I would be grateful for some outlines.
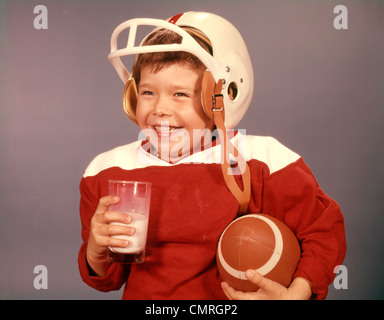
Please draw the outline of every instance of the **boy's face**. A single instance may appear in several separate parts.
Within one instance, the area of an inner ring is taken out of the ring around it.
[[[166,160],[175,156],[175,150],[178,157],[192,154],[201,143],[201,139],[196,138],[196,132],[200,132],[205,129],[213,130],[214,125],[212,120],[207,117],[203,110],[201,102],[201,84],[203,71],[192,67],[185,63],[175,63],[158,71],[153,72],[150,67],[144,67],[141,71],[141,79],[138,88],[138,101],[136,111],[136,117],[139,127],[144,132],[152,132],[150,140],[152,145],[157,149],[160,157]]]

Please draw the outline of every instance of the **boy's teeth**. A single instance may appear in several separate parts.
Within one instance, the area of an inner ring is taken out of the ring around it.
[[[166,132],[170,132],[176,130],[176,128],[175,127],[163,126],[154,126],[155,130],[157,131]]]

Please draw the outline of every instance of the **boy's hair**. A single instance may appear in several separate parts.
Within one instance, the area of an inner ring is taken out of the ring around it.
[[[154,73],[174,63],[188,63],[194,68],[205,70],[206,68],[204,64],[194,55],[188,52],[180,51],[174,52],[166,52],[146,53],[138,55],[138,56],[132,69],[132,76],[135,80],[137,84],[140,82],[140,74],[143,67],[149,66]],[[182,37],[178,34],[167,29],[160,29],[155,31],[148,36],[143,43],[143,45],[148,45],[171,44],[175,43],[180,44],[182,41]],[[189,27],[183,27],[199,44],[204,49],[212,55],[213,55],[212,46],[210,41],[203,33],[196,29]]]

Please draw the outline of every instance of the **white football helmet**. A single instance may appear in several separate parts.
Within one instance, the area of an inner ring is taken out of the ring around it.
[[[128,20],[119,25],[114,31],[111,38],[111,51],[108,57],[124,84],[130,79],[130,73],[119,58],[128,55],[156,52],[179,51],[189,52],[201,60],[212,75],[215,81],[223,80],[223,88],[222,93],[224,101],[225,119],[225,125],[227,129],[233,128],[240,122],[249,106],[253,93],[253,72],[251,60],[246,46],[241,35],[233,25],[223,18],[215,14],[202,12],[186,12],[175,16],[167,20],[141,18]],[[183,38],[180,44],[157,45],[143,46],[141,41],[140,46],[135,46],[136,35],[138,26],[151,26],[168,29],[178,34]],[[191,27],[200,30],[210,41],[212,45],[213,55],[211,55],[199,45],[197,41],[181,27]],[[129,34],[126,48],[117,49],[117,40],[121,32],[129,28]],[[237,89],[234,96],[229,95],[229,87]],[[134,116],[131,111],[130,117]]]

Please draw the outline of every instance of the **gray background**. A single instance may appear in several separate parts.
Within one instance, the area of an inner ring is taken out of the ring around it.
[[[122,1],[0,1],[0,147],[0,299],[120,299],[122,292],[100,293],[82,284],[77,267],[77,253],[81,243],[80,232],[78,184],[85,168],[94,156],[111,148],[137,139],[138,130],[123,113],[121,106],[122,83],[107,59],[110,36],[115,26],[128,19],[138,17],[167,18],[177,13],[190,10],[214,12],[230,20],[243,34],[252,57],[255,74],[255,91],[253,103],[239,128],[245,128],[249,134],[272,135],[305,158],[324,190],[339,203],[345,216],[348,248],[344,263],[348,271],[348,289],[336,290],[331,284],[328,299],[383,299],[383,211],[384,64],[384,1],[249,0],[139,1],[128,0]],[[334,7],[342,3],[348,7],[348,30],[337,30],[333,27]],[[40,3],[48,7],[48,30],[34,30],[34,7]],[[33,267],[40,264],[48,267],[48,290],[35,290]]]

